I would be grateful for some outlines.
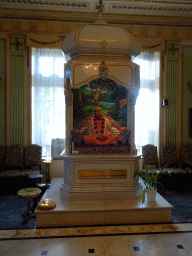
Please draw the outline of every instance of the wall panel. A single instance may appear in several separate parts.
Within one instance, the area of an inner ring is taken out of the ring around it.
[[[0,40],[0,125],[0,145],[5,145],[5,120],[6,116],[5,111],[5,40]]]
[[[11,35],[10,37],[11,53],[11,86],[12,116],[12,143],[15,144],[24,145],[25,143],[25,36],[23,35]]]
[[[173,42],[170,41],[166,42],[166,98],[168,99],[169,103],[169,104],[166,108],[166,144],[171,144],[176,145],[177,143],[177,111],[178,91],[178,68],[179,48],[179,43],[177,42]]]

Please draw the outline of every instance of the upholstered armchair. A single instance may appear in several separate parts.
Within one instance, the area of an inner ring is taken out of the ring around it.
[[[163,166],[167,164],[169,165],[164,168],[171,174],[171,177],[168,177],[168,175],[166,175],[166,171],[163,175],[162,173],[161,181],[160,181],[167,189],[174,190],[178,190],[187,189],[189,186],[189,181],[191,178],[187,175],[190,175],[190,173],[178,167],[179,165],[177,158],[176,146],[175,146],[171,144],[167,144],[161,147],[161,154],[162,166]]]
[[[20,145],[14,144],[15,145],[8,146],[6,149],[3,167],[2,169],[3,169],[0,173],[0,177],[19,177],[28,176],[31,174],[41,173],[41,153],[42,147],[37,145],[31,145],[24,147]]]
[[[0,191],[4,193],[16,193],[19,189],[30,186],[30,182],[29,181],[28,176],[32,174],[39,174],[41,171],[41,147],[37,145],[32,145],[24,147],[20,145],[14,145],[6,147],[6,148],[4,157],[2,161],[3,163],[3,167],[1,171],[0,172]]]
[[[170,173],[178,174],[182,174],[186,173],[183,169],[179,168],[179,163],[177,159],[177,157],[176,146],[175,146],[171,144],[167,144],[161,147],[161,156],[162,166],[167,165],[165,164],[169,165],[165,168],[168,169]]]
[[[22,171],[23,169],[23,146],[17,145],[18,144],[13,144],[13,145],[6,147],[5,157],[4,162],[4,170],[15,170]]]
[[[5,151],[5,146],[2,146],[1,144],[0,149],[0,170],[1,172],[4,166]]]
[[[186,145],[182,145],[181,148],[181,160],[182,168],[184,168],[184,169],[189,171],[192,172],[192,144],[184,144]]]
[[[142,146],[143,162],[144,164],[148,166],[148,168],[152,170],[153,169],[157,169],[158,165],[157,151],[157,147],[151,144],[147,144],[147,145]]]
[[[41,146],[34,144],[27,146],[24,148],[24,167],[25,169],[28,168],[34,167],[40,169],[41,169],[41,162],[42,148]]]
[[[161,147],[161,158],[162,164],[163,166],[167,164],[170,166],[168,167],[178,167],[177,157],[176,152],[176,146],[175,146],[171,144],[167,144]]]
[[[24,162],[24,171],[27,176],[28,173],[28,175],[32,174],[36,174],[41,172],[41,164],[42,148],[41,146],[34,144],[30,145],[29,145],[24,148],[24,158],[23,156]]]

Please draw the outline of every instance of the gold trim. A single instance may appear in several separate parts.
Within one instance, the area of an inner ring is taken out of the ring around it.
[[[143,46],[143,49],[152,49],[162,45],[162,43],[157,44],[152,46]]]
[[[72,82],[72,87],[78,87],[78,88],[87,83],[89,80],[94,78],[94,76],[96,80],[97,77],[100,78],[100,74],[99,73],[95,75],[89,77],[87,80],[83,81],[82,82],[77,84],[78,85],[74,84],[74,71],[75,67],[79,66],[88,65],[84,63],[85,64],[76,64],[71,68],[73,69],[72,74],[73,84]],[[129,67],[131,70],[133,76],[134,69],[129,65],[119,65],[109,64],[108,67],[111,66],[118,66]],[[125,83],[120,81],[119,79],[111,75],[108,75],[108,78],[110,78],[110,77],[115,79],[116,80],[122,85],[126,86],[129,85]],[[99,66],[99,64],[97,63],[92,63],[92,65],[96,65]]]
[[[38,43],[36,44],[47,45],[52,45],[57,43],[63,41],[63,38],[66,36],[60,36],[60,39],[52,42],[46,42],[38,41],[29,37],[29,39],[33,42]]]

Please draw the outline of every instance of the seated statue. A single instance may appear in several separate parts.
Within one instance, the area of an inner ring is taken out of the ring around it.
[[[92,117],[89,121],[87,127],[87,135],[84,135],[83,138],[85,144],[90,145],[108,145],[112,144],[116,145],[119,140],[119,136],[118,135],[114,135],[112,128],[112,126],[110,120],[103,116],[102,111],[103,110],[99,107],[96,107],[95,110],[95,116]]]

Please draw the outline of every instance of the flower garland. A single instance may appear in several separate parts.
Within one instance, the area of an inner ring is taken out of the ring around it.
[[[94,123],[94,129],[96,130],[96,134],[99,134],[98,127],[98,125],[97,120],[101,120],[102,121],[101,124],[101,129],[100,133],[103,134],[104,134],[105,123],[105,119],[104,118],[98,119],[96,117],[93,119]]]

